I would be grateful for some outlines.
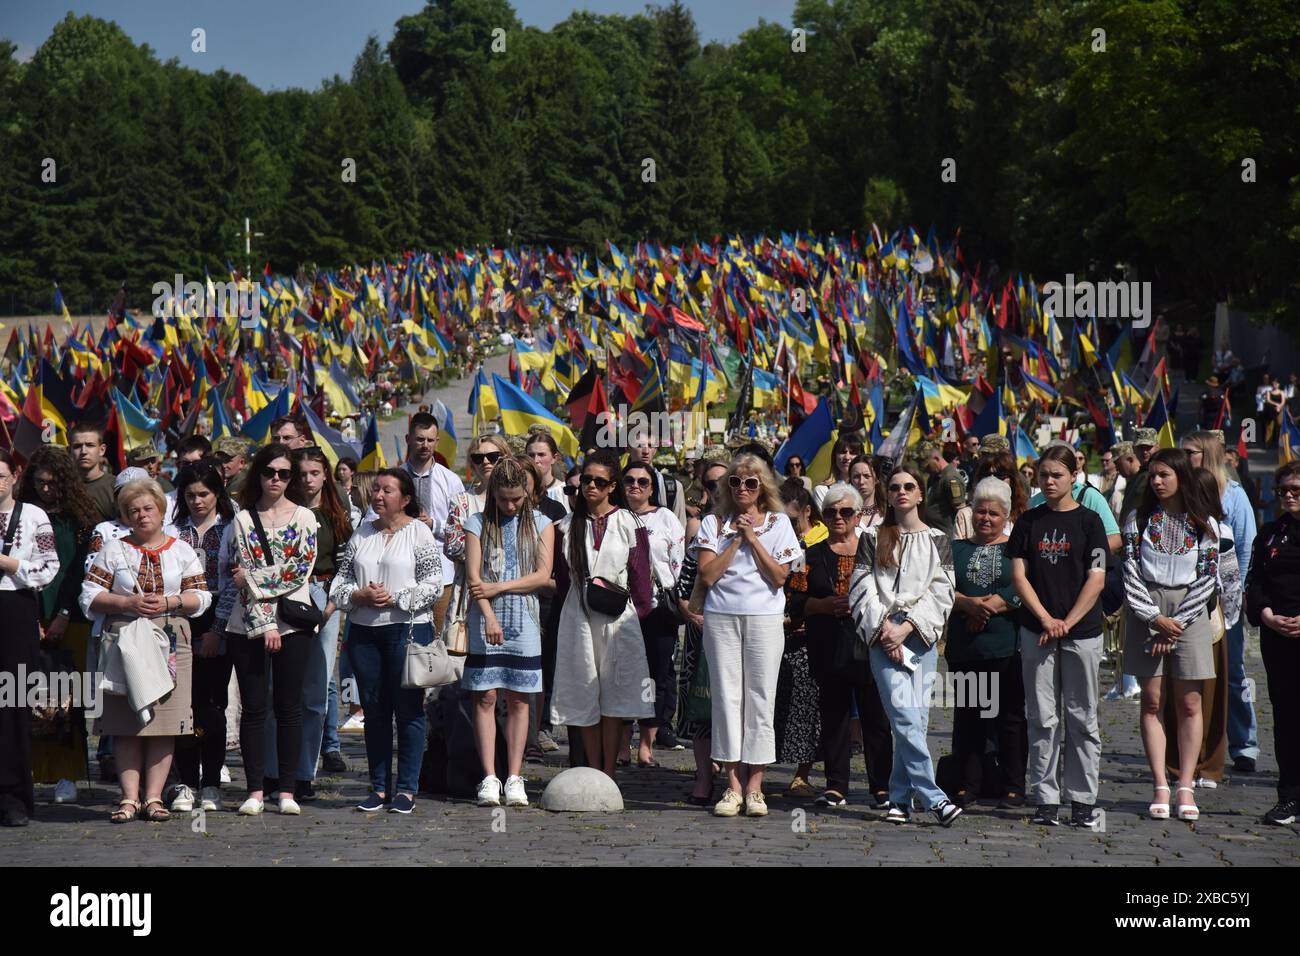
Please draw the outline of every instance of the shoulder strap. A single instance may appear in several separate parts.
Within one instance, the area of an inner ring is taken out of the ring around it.
[[[665,488],[665,497],[667,500],[662,505],[670,509],[673,508],[673,501],[677,492],[677,482],[675,478],[664,473],[663,477]]]
[[[16,500],[8,525],[4,534],[2,555],[9,556],[17,530],[19,526],[24,503]]]
[[[269,555],[270,543],[255,505],[254,507],[248,510],[250,517],[258,536],[259,541],[262,547],[262,556],[263,562],[266,566],[270,567]]]

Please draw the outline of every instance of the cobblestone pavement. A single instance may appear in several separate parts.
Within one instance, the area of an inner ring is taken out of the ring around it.
[[[106,819],[115,789],[103,783],[82,791],[80,805],[52,805],[52,787],[39,787],[37,819],[26,830],[0,830],[0,859],[9,865],[425,865],[482,863],[550,865],[585,864],[814,864],[1178,866],[1295,865],[1300,859],[1300,832],[1261,825],[1257,817],[1273,803],[1277,771],[1271,759],[1271,710],[1266,699],[1259,704],[1263,750],[1257,774],[1234,776],[1214,791],[1198,790],[1202,819],[1196,824],[1145,819],[1151,793],[1137,729],[1137,706],[1131,702],[1102,702],[1103,751],[1101,805],[1106,811],[1104,833],[1030,826],[1027,811],[1003,811],[978,804],[946,831],[928,817],[897,827],[861,803],[865,786],[862,757],[855,757],[851,806],[831,811],[778,796],[791,777],[791,767],[774,768],[768,776],[769,817],[721,820],[685,803],[694,772],[691,752],[656,752],[661,768],[621,770],[619,780],[627,806],[623,813],[551,814],[538,808],[485,810],[466,800],[421,796],[414,815],[363,815],[352,809],[367,791],[361,735],[342,734],[350,773],[317,779],[320,800],[305,805],[301,817],[241,818],[234,813],[243,784],[237,750],[228,754],[235,783],[226,787],[224,811],[158,824],[111,825]],[[524,769],[534,805],[546,783],[568,765],[565,749]],[[950,711],[932,710],[931,750],[936,758],[950,748]],[[1252,647],[1247,670],[1263,684],[1257,647]],[[813,785],[824,782],[814,770]]]
[[[362,735],[342,734],[350,773],[317,779],[318,801],[304,805],[302,817],[237,817],[243,779],[237,750],[228,755],[234,783],[226,786],[224,811],[158,824],[111,825],[107,819],[117,788],[101,783],[82,788],[79,805],[53,805],[51,787],[39,787],[36,820],[25,830],[0,829],[0,861],[10,866],[125,865],[427,865],[481,863],[549,865],[592,864],[816,865],[820,864],[1170,866],[1296,865],[1300,860],[1300,831],[1261,825],[1259,817],[1276,799],[1271,716],[1257,641],[1248,641],[1247,673],[1258,683],[1261,755],[1257,774],[1231,776],[1217,789],[1196,792],[1203,816],[1196,824],[1145,819],[1151,793],[1134,702],[1101,702],[1103,751],[1100,805],[1106,812],[1104,833],[1030,826],[1028,813],[976,805],[946,831],[924,815],[904,827],[884,823],[883,814],[864,806],[865,778],[862,757],[856,756],[850,806],[832,811],[780,797],[793,768],[773,767],[766,786],[771,814],[763,819],[718,819],[684,802],[694,779],[692,752],[656,752],[661,768],[621,770],[619,780],[627,807],[623,813],[553,814],[538,809],[492,810],[475,807],[471,801],[422,796],[413,815],[362,815],[352,809],[367,791]],[[568,765],[564,748],[541,765],[525,765],[530,797],[535,805],[546,783]],[[951,711],[932,710],[930,748],[935,759],[950,751]],[[438,393],[456,415],[458,434],[470,434],[465,411],[469,378]],[[814,787],[824,783],[819,766],[812,775]],[[1107,670],[1102,686],[1113,683]]]

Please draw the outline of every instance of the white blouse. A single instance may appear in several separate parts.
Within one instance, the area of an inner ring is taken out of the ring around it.
[[[212,595],[208,590],[204,564],[194,549],[183,541],[169,537],[167,543],[157,550],[144,549],[122,538],[112,540],[96,553],[83,583],[79,602],[83,613],[92,618],[91,604],[98,595],[106,592],[118,595],[149,593],[168,596],[195,593],[198,597],[198,607],[190,612],[175,611],[179,615],[198,618],[211,606]]]
[[[1186,627],[1193,622],[1220,586],[1219,568],[1220,522],[1209,518],[1210,533],[1198,535],[1184,514],[1167,513],[1157,507],[1139,537],[1136,511],[1130,512],[1125,521],[1123,533],[1124,578],[1126,598],[1139,619],[1149,622],[1160,616],[1160,609],[1150,593],[1151,586],[1189,589],[1172,616]]]
[[[398,623],[430,623],[431,608],[441,595],[444,586],[440,547],[429,528],[420,520],[412,520],[390,537],[380,530],[374,518],[363,522],[348,542],[331,587],[330,596],[336,606],[349,612],[349,621],[360,626],[377,627]],[[382,583],[395,600],[392,606],[380,608],[352,604],[354,590],[372,583]]]
[[[40,590],[52,582],[59,572],[60,564],[57,554],[54,533],[49,517],[42,508],[24,502],[8,556],[18,559],[19,565],[15,572],[0,574],[0,590],[16,591],[25,589]],[[12,514],[12,510],[0,513],[0,536],[8,530]]]
[[[877,557],[877,546],[880,527],[873,527],[861,536],[849,593],[851,611],[859,633],[868,644],[875,641],[885,620],[898,614],[913,625],[917,634],[927,645],[934,646],[943,633],[955,596],[955,573],[949,536],[941,529],[931,528],[899,535],[898,562],[894,568],[882,568]]]
[[[653,606],[658,606],[658,592],[660,587],[671,592],[676,585],[684,558],[684,529],[673,510],[663,507],[657,507],[649,512],[635,515],[648,531],[650,555],[654,578]]]
[[[708,590],[704,606],[706,612],[740,615],[760,615],[785,614],[785,596],[783,588],[774,586],[761,574],[754,551],[743,541],[720,579]],[[778,564],[789,565],[802,556],[803,551],[789,518],[784,512],[769,512],[757,532],[759,544],[769,552]],[[725,518],[710,513],[704,518],[693,546],[697,551],[708,551],[719,554],[726,550],[741,533],[734,527],[732,515]]]

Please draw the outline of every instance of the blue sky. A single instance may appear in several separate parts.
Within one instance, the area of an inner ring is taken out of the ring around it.
[[[0,36],[19,44],[18,57],[27,60],[68,12],[116,21],[136,43],[147,43],[161,61],[175,57],[183,64],[209,73],[222,69],[241,74],[263,89],[314,88],[324,79],[335,74],[347,76],[368,35],[376,34],[384,44],[391,38],[396,20],[424,8],[423,0],[81,0],[0,0]],[[694,15],[702,40],[731,41],[762,19],[789,24],[796,0],[684,0]],[[643,11],[646,0],[513,0],[514,8],[523,24],[548,29],[577,9],[609,14],[633,14]],[[191,52],[191,31],[198,26],[206,30],[207,53]]]

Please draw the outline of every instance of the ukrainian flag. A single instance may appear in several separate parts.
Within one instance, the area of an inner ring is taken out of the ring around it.
[[[500,413],[500,409],[495,391],[487,379],[485,372],[481,366],[476,374],[475,382],[471,389],[467,411],[474,423],[475,432],[479,431],[479,423],[494,421]]]
[[[1017,427],[1015,441],[1015,451],[1018,468],[1027,463],[1032,463],[1036,461],[1038,456],[1037,450],[1023,428]]]
[[[778,376],[755,367],[753,371],[753,408],[758,409],[774,406],[782,405],[781,384]]]
[[[797,455],[805,462],[805,473],[815,484],[825,479],[831,474],[831,452],[839,432],[834,426],[831,408],[827,399],[822,397],[813,413],[799,425],[777,452],[775,459],[775,471],[782,475],[790,457]]]
[[[494,373],[493,382],[503,424],[507,434],[526,435],[532,425],[541,425],[549,431],[564,454],[575,459],[579,451],[579,442],[574,433],[557,418],[521,389]]]
[[[1158,390],[1155,399],[1143,425],[1156,430],[1159,440],[1159,448],[1175,448],[1176,444],[1173,432],[1173,427],[1163,393]]]
[[[282,386],[274,401],[267,404],[248,419],[244,426],[240,429],[240,433],[258,445],[264,444],[269,441],[271,424],[278,418],[289,414],[292,395],[288,388]]]
[[[376,415],[372,415],[369,422],[362,444],[362,456],[358,468],[363,471],[377,471],[387,467],[380,443]]]
[[[447,467],[454,468],[458,453],[458,440],[454,427],[454,417],[448,407],[440,400],[435,400],[432,411],[439,422],[439,435],[436,450],[443,458]]]
[[[1279,464],[1285,465],[1300,459],[1300,427],[1296,423],[1294,418],[1287,409],[1282,425],[1279,440]]]
[[[154,447],[154,438],[159,426],[159,421],[148,416],[125,395],[120,390],[113,388],[113,399],[116,410],[118,426],[126,450],[147,447]]]

